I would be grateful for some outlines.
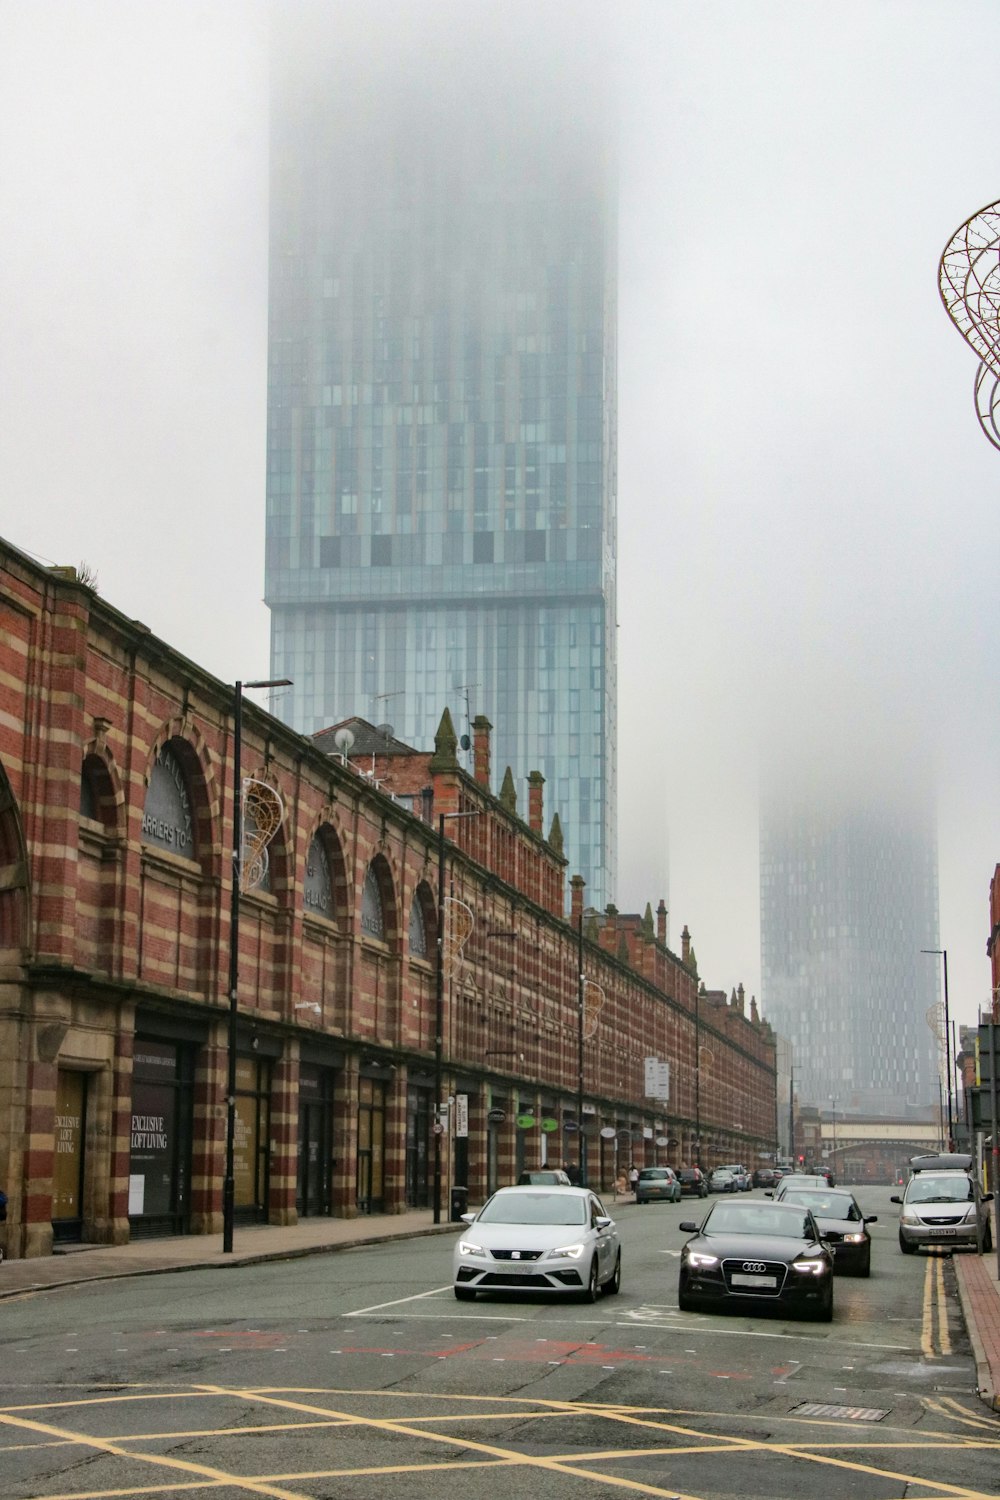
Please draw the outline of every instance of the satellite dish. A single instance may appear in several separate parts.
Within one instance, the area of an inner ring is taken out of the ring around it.
[[[334,737],[334,743],[336,748],[341,754],[345,756],[349,753],[355,742],[355,737],[352,731],[347,728],[341,728],[336,733]]]
[[[460,746],[463,751],[468,751],[471,746],[471,741],[468,734],[462,734],[460,738]]]
[[[382,723],[376,727],[378,732],[388,739],[394,736],[394,726],[390,723]]]

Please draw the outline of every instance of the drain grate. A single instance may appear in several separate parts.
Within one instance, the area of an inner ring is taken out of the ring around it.
[[[847,1419],[857,1421],[874,1422],[882,1420],[889,1414],[889,1410],[810,1402],[804,1402],[792,1409],[790,1415]]]

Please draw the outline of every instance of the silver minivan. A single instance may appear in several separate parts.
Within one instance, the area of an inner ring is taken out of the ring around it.
[[[972,1156],[960,1153],[941,1153],[910,1158],[911,1175],[903,1196],[893,1195],[891,1201],[901,1206],[899,1226],[899,1246],[902,1253],[913,1254],[918,1247],[934,1245],[992,1248],[992,1230],[988,1206],[994,1195],[982,1191],[974,1171]]]

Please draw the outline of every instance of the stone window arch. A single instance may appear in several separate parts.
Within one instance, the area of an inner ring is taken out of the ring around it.
[[[336,920],[336,906],[333,875],[325,842],[320,832],[316,832],[311,841],[307,855],[304,883],[304,903],[307,914],[319,916],[331,921]]]
[[[436,914],[430,889],[425,881],[421,881],[415,890],[410,909],[408,939],[408,949],[410,956],[428,960],[432,957],[437,938],[437,927]]]
[[[386,938],[386,929],[385,912],[381,887],[374,864],[369,866],[366,874],[362,893],[361,916],[361,930],[363,935],[385,942]]]
[[[30,950],[29,870],[26,845],[18,806],[4,768],[0,763],[0,949],[25,954]]]
[[[180,741],[174,738],[159,748],[150,770],[142,821],[142,840],[146,844],[192,861],[197,861],[196,822],[189,778]]]

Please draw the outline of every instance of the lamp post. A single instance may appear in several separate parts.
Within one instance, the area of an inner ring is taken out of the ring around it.
[[[923,954],[941,956],[943,960],[943,989],[946,1067],[947,1131],[947,1147],[950,1152],[954,1149],[953,1120],[953,1087],[951,1063],[951,1047],[948,978],[947,950],[920,950]]]
[[[233,1253],[233,1241],[235,1196],[236,1051],[237,1047],[239,906],[241,891],[242,839],[242,778],[241,771],[243,690],[292,685],[290,678],[235,682],[234,697],[233,775],[233,846],[230,921],[228,988],[229,997],[226,1144],[223,1189],[223,1253]]]
[[[585,979],[583,965],[584,913],[581,907],[578,918],[577,932],[578,984],[578,1037],[577,1102],[578,1164],[581,1186],[587,1186],[587,1164],[583,1112],[584,1090],[584,1034],[585,1012]]]
[[[829,1096],[832,1108],[832,1151],[835,1156],[837,1148],[836,1129],[836,1113],[838,1100],[836,1096]]]
[[[433,1224],[441,1223],[441,1183],[442,1163],[441,1140],[444,1130],[444,1123],[441,1117],[441,1096],[443,1084],[444,974],[445,872],[445,823],[447,819],[462,819],[480,816],[479,811],[457,812],[438,813],[438,863],[437,930],[435,985],[435,1075],[433,1173]]]
[[[694,1164],[700,1165],[701,1143],[701,1091],[700,1086],[701,1078],[700,1011],[700,992],[697,986],[695,992],[695,1160]]]

